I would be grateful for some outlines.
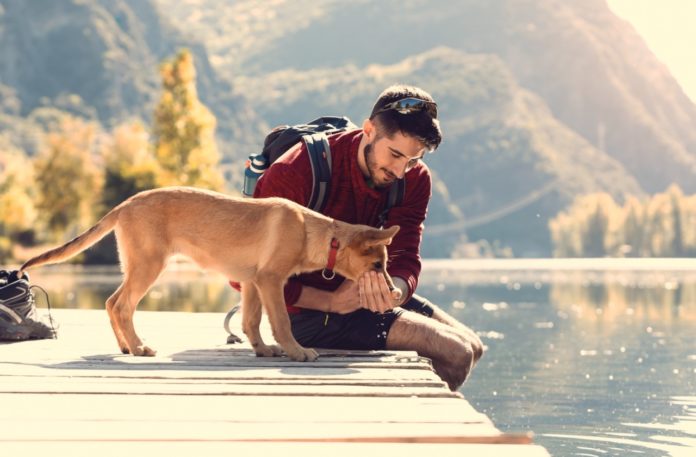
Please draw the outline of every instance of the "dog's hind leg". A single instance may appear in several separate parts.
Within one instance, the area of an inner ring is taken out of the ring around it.
[[[122,291],[122,286],[119,286],[117,290],[107,299],[106,304],[106,308],[110,321],[113,330],[119,346],[122,353],[127,354],[130,352],[122,331],[121,330],[118,323],[118,320],[114,311],[114,307]]]
[[[270,357],[277,356],[282,354],[282,349],[278,346],[265,344],[260,333],[260,325],[262,314],[262,306],[256,285],[253,282],[249,281],[241,284],[242,314],[242,328],[257,356],[262,357]]]
[[[136,356],[154,356],[157,352],[144,344],[135,331],[133,323],[133,316],[139,302],[164,269],[166,256],[158,253],[147,253],[139,258],[137,262],[132,262],[125,273],[124,281],[120,288],[120,292],[112,305],[112,314],[116,321],[116,325],[121,331],[128,349],[130,353]]]
[[[312,361],[318,358],[316,350],[305,348],[298,344],[291,332],[291,326],[285,305],[283,290],[284,278],[276,274],[259,272],[256,281],[260,297],[269,319],[275,340],[278,342],[285,352],[292,360],[299,361]]]

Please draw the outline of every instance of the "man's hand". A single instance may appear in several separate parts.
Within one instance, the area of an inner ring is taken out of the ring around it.
[[[362,308],[358,295],[359,295],[359,287],[357,282],[346,279],[330,296],[330,307],[329,311],[340,314],[346,314]]]
[[[390,291],[384,275],[374,271],[363,274],[358,281],[360,305],[361,307],[369,309],[374,312],[383,313],[392,309],[397,306],[402,295],[401,291],[397,289]]]
[[[346,314],[364,308],[381,313],[392,309],[401,304],[402,291],[397,287],[394,291],[390,291],[385,278],[381,273],[369,272],[361,276],[357,282],[346,279],[335,291],[331,292],[303,286],[301,294],[295,306],[327,312]]]

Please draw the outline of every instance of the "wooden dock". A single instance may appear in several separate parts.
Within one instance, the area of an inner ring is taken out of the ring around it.
[[[545,449],[531,443],[530,436],[501,434],[486,416],[478,412],[458,393],[452,393],[433,372],[428,361],[408,352],[354,352],[320,351],[321,357],[313,363],[295,363],[285,358],[257,359],[247,344],[226,346],[222,314],[149,312],[137,312],[135,325],[141,335],[159,354],[153,358],[137,358],[119,353],[105,311],[55,310],[53,316],[60,324],[59,339],[0,344],[0,449],[3,455],[137,456],[142,455],[229,455],[340,456],[398,455],[402,456],[549,456]],[[242,336],[237,315],[231,325]]]

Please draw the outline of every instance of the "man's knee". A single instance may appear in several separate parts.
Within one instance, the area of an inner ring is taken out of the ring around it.
[[[476,352],[472,344],[467,341],[461,341],[458,348],[453,354],[452,364],[457,367],[457,369],[461,371],[467,375],[477,360],[476,356]]]
[[[472,369],[476,362],[477,353],[473,345],[469,342],[458,338],[452,340],[452,344],[442,350],[442,356],[436,365],[438,374],[446,381],[451,390],[455,391],[464,383],[469,376]]]
[[[444,323],[457,330],[459,337],[462,341],[470,346],[470,351],[468,349],[463,352],[472,352],[474,364],[482,357],[484,350],[484,345],[476,333],[472,330],[443,311],[431,302],[423,297],[414,294],[411,299],[402,306],[405,309],[413,311]]]
[[[455,352],[465,361],[469,361],[475,364],[482,357],[484,350],[484,346],[480,338],[472,331],[462,331],[458,329],[457,334],[459,342],[460,343]]]
[[[470,344],[474,359],[475,364],[479,360],[483,355],[485,349],[483,344],[480,338],[475,334],[472,339],[471,337],[469,343]]]

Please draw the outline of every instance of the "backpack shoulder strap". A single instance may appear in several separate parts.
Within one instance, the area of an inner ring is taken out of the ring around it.
[[[330,190],[331,171],[332,169],[331,150],[326,135],[320,132],[313,134],[303,136],[303,140],[306,146],[310,161],[313,178],[312,192],[307,207],[313,210],[320,212],[324,209]]]
[[[312,186],[312,190],[307,207],[311,209],[319,212],[323,211],[329,196],[332,166],[332,162],[331,149],[326,134],[319,132],[309,135],[305,135],[302,137],[307,149],[309,156],[313,179]],[[392,207],[401,205],[405,194],[405,179],[398,179],[390,187],[385,207],[378,217],[378,223],[381,228],[385,224],[389,211]]]
[[[387,208],[401,205],[404,197],[405,191],[405,178],[399,179],[394,182],[390,188],[387,203]]]
[[[405,178],[395,181],[390,187],[386,202],[385,207],[378,217],[378,226],[383,227],[385,223],[389,212],[392,207],[399,206],[402,204],[405,193]]]

